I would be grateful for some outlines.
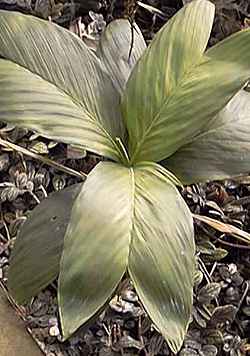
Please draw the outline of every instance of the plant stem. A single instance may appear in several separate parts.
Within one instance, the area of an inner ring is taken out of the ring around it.
[[[128,153],[120,137],[116,137],[116,140],[119,146],[120,147],[123,154],[122,157],[124,157],[126,161],[124,162],[126,165],[130,165],[130,161]]]

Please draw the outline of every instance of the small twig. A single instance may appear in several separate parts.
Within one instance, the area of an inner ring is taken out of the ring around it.
[[[65,166],[48,158],[42,156],[30,151],[27,149],[10,142],[2,139],[0,137],[0,145],[4,147],[9,148],[15,151],[20,152],[23,154],[38,160],[45,164],[49,165],[59,170],[69,174],[75,176],[84,180],[87,176],[85,173],[76,171],[73,169]]]
[[[1,240],[5,243],[9,242],[7,241],[5,236],[1,233],[0,234],[0,240]]]
[[[47,196],[48,196],[46,191],[44,187],[42,186],[44,185],[40,185],[39,188],[39,190],[40,188],[43,193],[45,198],[47,198]]]
[[[217,266],[217,262],[214,262],[213,266],[212,267],[210,272],[209,273],[210,278],[211,278]]]
[[[209,285],[212,281],[211,275],[212,276],[211,272],[210,271],[210,275],[206,268],[205,264],[199,256],[198,258],[199,266],[204,275],[207,282]],[[216,305],[219,306],[218,298],[215,298]]]
[[[6,232],[8,242],[9,241],[11,240],[10,234],[6,223],[4,219],[3,215],[1,212],[2,218],[2,222],[5,230]]]
[[[36,202],[38,204],[40,204],[40,200],[39,199],[34,192],[33,192],[29,190],[27,190],[27,194],[28,192],[33,198]]]
[[[211,283],[211,279],[209,274],[204,263],[200,257],[198,257],[198,260],[200,268],[204,275],[206,280],[207,280],[208,283]]]
[[[225,234],[230,234],[236,238],[237,239],[246,243],[250,244],[250,234],[230,224],[227,224],[212,218],[205,216],[194,214],[192,214],[194,219],[198,219],[197,220],[202,222]]]
[[[109,324],[107,326],[103,321],[102,325],[104,329],[107,334],[108,338],[107,346],[110,347],[112,346],[112,332],[111,328]]]
[[[167,16],[166,14],[157,8],[150,5],[144,3],[140,1],[137,1],[137,4],[141,7],[153,14],[158,15],[160,18],[165,20]]]
[[[0,287],[3,291],[7,299],[11,305],[15,310],[19,316],[24,321],[26,320],[24,310],[23,312],[23,308],[20,307],[11,296],[8,291],[6,287],[2,281],[0,281]]]
[[[240,308],[249,290],[249,281],[245,281],[245,288],[241,298],[238,304],[237,308],[237,312],[241,309]],[[235,313],[235,318],[236,316],[237,313]]]
[[[212,316],[212,312],[204,305],[202,305],[202,307],[207,313],[210,317]],[[218,302],[217,305],[218,306],[219,306]],[[217,298],[216,299],[217,301]]]
[[[250,250],[250,246],[241,245],[228,242],[229,241],[225,241],[220,238],[216,239],[216,241],[217,241],[224,245],[235,248],[241,249]],[[222,237],[224,235],[223,233]]]
[[[131,43],[129,51],[128,60],[129,63],[130,61],[130,60],[132,52],[134,45],[134,26],[132,21],[130,21],[131,35]]]
[[[243,249],[248,250],[250,249],[250,246],[241,245],[237,244],[231,243],[222,239],[223,236],[225,236],[225,234],[222,234],[221,237],[217,237],[215,236],[208,230],[203,226],[200,226],[201,228],[205,233],[207,235],[214,240],[216,241],[214,242],[218,242],[223,245],[229,246],[235,248]]]
[[[249,290],[249,281],[245,281],[245,283],[244,283],[246,286],[240,301],[239,304],[238,308],[240,308],[240,307],[244,300]]]
[[[144,342],[142,334],[142,319],[141,314],[138,319],[138,337],[140,341],[143,346],[144,347],[145,347],[144,344]]]

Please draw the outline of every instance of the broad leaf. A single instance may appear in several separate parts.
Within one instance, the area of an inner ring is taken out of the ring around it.
[[[28,301],[37,294],[57,277],[59,273],[59,266],[63,248],[63,243],[64,237],[69,220],[73,203],[79,191],[81,184],[77,184],[58,192],[54,193],[44,200],[34,209],[22,228],[18,236],[11,254],[9,271],[8,276],[8,286],[11,293],[17,302],[21,304]]]
[[[56,25],[34,17],[6,11],[0,10],[0,56],[18,65],[11,67],[10,63],[1,60],[0,67],[0,89],[1,93],[7,92],[1,105],[0,120],[22,125],[54,139],[70,143],[79,144],[86,149],[119,161],[121,155],[117,146],[116,137],[123,139],[125,130],[121,117],[119,107],[119,95],[99,59],[79,38],[70,32]],[[51,91],[55,106],[53,111],[49,98]],[[24,93],[24,103],[20,102],[20,97]],[[12,80],[17,74],[16,85]],[[30,95],[34,90],[34,98]],[[44,95],[48,90],[48,96]]]
[[[184,201],[171,181],[172,177],[163,169],[155,164],[141,164],[133,168],[127,168],[114,163],[102,162],[89,175],[73,208],[72,219],[66,235],[59,282],[59,302],[63,333],[65,339],[71,334],[82,324],[88,321],[107,301],[114,291],[127,268],[134,282],[137,291],[145,308],[156,325],[168,342],[172,350],[176,351],[181,346],[191,313],[194,263],[194,247],[192,217]]]
[[[178,176],[183,183],[188,184],[196,182],[219,179],[223,179],[243,173],[248,173],[250,170],[249,160],[250,154],[250,94],[242,89],[215,118],[204,128],[204,132],[198,136],[190,143],[184,146],[173,155],[164,161],[164,165]]]
[[[111,22],[107,27],[102,36],[97,49],[97,54],[105,65],[109,73],[114,85],[121,94],[122,94],[131,71],[146,48],[146,44],[142,34],[138,26],[134,22],[133,27],[127,19],[120,19]]]
[[[58,293],[62,330],[64,339],[68,338],[77,328],[87,321],[100,310],[114,292],[126,269],[129,250],[129,235],[131,220],[131,194],[130,171],[125,167],[109,163],[99,163],[88,176],[78,197],[73,207],[71,219],[65,238],[65,242],[59,277],[59,289]]]
[[[136,66],[129,79],[123,104],[124,113],[130,136],[130,156],[132,161],[145,160],[161,160],[171,155],[181,147],[194,139],[214,117],[244,85],[250,75],[250,29],[237,33],[209,50],[202,57],[200,44],[205,42],[203,32],[206,28],[208,36],[212,22],[213,5],[205,0],[196,0],[187,5],[173,17],[155,38],[151,45]],[[204,19],[210,20],[209,25],[204,25]],[[185,55],[180,53],[180,49],[186,49]],[[203,39],[202,41],[194,42],[196,37]],[[181,30],[176,30],[179,25]],[[199,49],[200,56],[196,53]],[[156,60],[158,65],[153,64]],[[166,68],[166,72],[161,68]]]
[[[147,312],[168,343],[173,352],[177,352],[181,347],[187,329],[192,307],[192,294],[194,270],[194,253],[193,224],[191,214],[187,206],[177,190],[168,180],[155,175],[155,171],[142,169],[135,171],[134,212],[134,219],[128,269],[136,290]]]
[[[0,97],[0,120],[8,122],[12,122],[30,129],[34,129],[45,136],[61,141],[72,143],[79,144],[85,148],[90,149],[95,152],[113,156],[113,153],[108,149],[106,137],[96,130],[96,126],[94,122],[88,119],[87,115],[83,121],[84,110],[54,85],[44,80],[40,77],[14,63],[7,60],[0,59],[0,89],[2,94]],[[85,135],[82,133],[85,128],[90,131]]]
[[[129,79],[123,100],[123,112],[128,128],[130,139],[130,155],[133,161],[146,160],[159,160],[166,157],[176,143],[175,139],[181,142],[182,138],[176,137],[174,130],[178,126],[180,132],[185,130],[194,123],[180,120],[177,108],[172,108],[183,96],[182,86],[188,79],[189,74],[201,60],[209,38],[214,16],[214,5],[205,0],[196,0],[184,7],[173,17],[167,23],[158,33],[135,67]]]

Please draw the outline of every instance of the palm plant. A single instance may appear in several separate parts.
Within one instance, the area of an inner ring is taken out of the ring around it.
[[[100,162],[88,176],[86,181],[54,194],[39,205],[25,224],[17,240],[12,254],[9,275],[9,288],[18,302],[26,302],[59,275],[58,298],[62,331],[64,341],[79,327],[100,313],[116,290],[124,274],[128,273],[145,309],[174,352],[180,349],[189,323],[192,306],[192,291],[195,267],[195,247],[192,216],[176,185],[223,178],[249,171],[250,107],[250,94],[243,89],[250,75],[250,30],[244,30],[206,50],[214,18],[214,5],[206,0],[195,0],[185,6],[160,30],[147,49],[139,28],[136,28],[133,49],[129,60],[128,56],[131,34],[130,23],[125,20],[114,21],[106,29],[94,54],[80,39],[70,32],[55,25],[33,17],[0,10],[0,119],[34,130],[49,138],[76,145],[105,157],[106,161]]]

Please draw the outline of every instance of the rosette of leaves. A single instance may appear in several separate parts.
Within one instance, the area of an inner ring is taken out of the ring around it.
[[[192,293],[195,265],[195,251],[192,215],[176,187],[181,179],[183,184],[211,179],[219,179],[249,171],[250,94],[243,89],[250,75],[250,30],[243,30],[206,51],[214,16],[214,5],[205,0],[196,0],[185,6],[160,30],[147,49],[138,27],[134,32],[133,50],[129,59],[131,28],[128,20],[118,20],[111,23],[104,32],[95,54],[74,34],[55,25],[33,17],[0,11],[0,119],[33,130],[52,139],[76,145],[105,157],[91,172],[83,184],[55,194],[36,208],[24,226],[12,254],[9,276],[9,287],[18,302],[26,302],[59,275],[58,299],[62,331],[64,341],[79,327],[100,313],[113,295],[124,274],[128,273],[147,312],[174,352],[180,349],[188,326],[192,309]]]

